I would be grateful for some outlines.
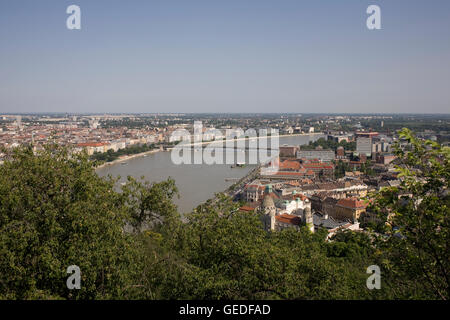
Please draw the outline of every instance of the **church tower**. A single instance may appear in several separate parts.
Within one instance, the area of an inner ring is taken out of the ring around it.
[[[272,190],[271,189],[271,185],[268,185],[266,188],[261,209],[262,209],[264,225],[266,230],[271,230],[271,231],[275,230],[275,222],[276,208],[272,197],[270,194]]]
[[[304,216],[304,220],[306,225],[311,232],[314,233],[314,228],[313,217],[311,209],[311,203],[307,198],[305,201]]]

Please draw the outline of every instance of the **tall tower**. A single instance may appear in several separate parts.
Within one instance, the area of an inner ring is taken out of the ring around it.
[[[18,115],[17,117],[16,115],[16,123],[19,131],[22,131],[23,127],[22,126],[22,116]]]
[[[308,228],[310,231],[310,232],[314,233],[314,229],[313,216],[311,210],[311,204],[309,200],[307,198],[305,201],[304,217],[305,223]]]
[[[271,231],[275,230],[275,221],[276,209],[272,196],[269,194],[273,191],[271,185],[267,185],[265,190],[265,194],[263,199],[262,206],[261,208],[264,215],[263,218],[264,225],[266,230],[271,230]]]
[[[263,201],[262,210],[264,214],[263,218],[264,220],[265,229],[268,230],[275,230],[275,220],[276,210],[273,199],[270,195],[266,194],[264,197]]]

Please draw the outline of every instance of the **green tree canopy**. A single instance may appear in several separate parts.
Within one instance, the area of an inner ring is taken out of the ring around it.
[[[20,148],[7,153],[6,161],[0,167],[0,297],[17,299],[40,298],[76,298],[85,299],[122,298],[127,296],[126,289],[138,281],[143,262],[142,251],[142,242],[136,241],[136,234],[124,232],[125,226],[142,217],[130,215],[132,211],[130,203],[136,204],[146,215],[151,208],[145,208],[146,204],[139,199],[135,202],[129,192],[114,192],[115,180],[110,178],[99,178],[86,154],[71,154],[67,149],[50,145],[35,154],[30,148]],[[71,265],[78,265],[81,270],[82,285],[81,290],[68,290],[66,286],[67,267]],[[155,189],[141,187],[140,193],[148,197]]]
[[[347,231],[337,233],[330,241],[326,241],[327,231],[322,229],[312,235],[306,228],[269,232],[265,231],[259,215],[240,211],[238,205],[221,193],[181,219],[172,200],[178,193],[173,179],[157,183],[150,183],[129,177],[125,185],[118,189],[116,179],[99,177],[95,172],[93,164],[85,153],[76,154],[55,145],[48,145],[44,150],[35,152],[25,147],[7,151],[5,162],[0,168],[0,298],[9,299],[370,299],[393,298],[444,299],[449,297],[448,274],[449,266],[448,215],[449,151],[435,143],[418,140],[405,129],[401,137],[410,147],[396,150],[401,161],[399,168],[403,181],[399,187],[386,189],[375,195],[374,208],[388,223],[388,232],[381,235]],[[366,286],[366,268],[374,263],[382,267],[382,290],[368,290]],[[81,268],[81,290],[67,290],[67,268],[72,264]]]
[[[385,188],[378,193],[374,195],[376,200],[373,207],[388,224],[387,238],[380,241],[379,246],[382,251],[382,264],[390,277],[389,281],[395,294],[407,298],[419,298],[450,299],[450,293],[450,230],[449,226],[450,218],[450,197],[448,192],[450,185],[450,153],[448,148],[444,148],[436,142],[417,139],[409,129],[402,129],[399,136],[405,144],[402,148],[399,143],[395,149],[400,161],[397,167],[401,181],[400,186]]]

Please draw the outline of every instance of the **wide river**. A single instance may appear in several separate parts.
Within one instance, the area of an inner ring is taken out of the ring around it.
[[[203,202],[213,197],[215,193],[223,191],[235,182],[229,178],[239,179],[243,177],[256,166],[254,165],[249,165],[242,168],[231,168],[231,164],[216,164],[212,165],[202,164],[185,164],[177,165],[172,162],[170,150],[167,152],[159,152],[136,158],[127,160],[125,165],[119,163],[114,165],[102,167],[97,170],[99,176],[111,175],[115,177],[120,176],[120,182],[125,182],[128,175],[138,178],[144,175],[144,179],[152,182],[165,180],[169,177],[175,179],[180,195],[180,199],[173,199],[181,213],[190,212],[194,208]],[[324,136],[319,134],[297,136],[281,137],[279,141],[280,147],[284,144],[293,145],[303,145],[316,140]]]

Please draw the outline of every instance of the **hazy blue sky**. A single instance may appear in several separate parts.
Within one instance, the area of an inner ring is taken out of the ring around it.
[[[0,112],[300,112],[385,112],[450,113],[450,0],[370,0],[204,0],[141,0],[120,1],[110,0],[0,0]],[[380,5],[382,13],[382,30],[369,31],[366,27],[366,8],[371,4]],[[72,4],[80,5],[82,14],[82,30],[66,29],[66,7]]]

